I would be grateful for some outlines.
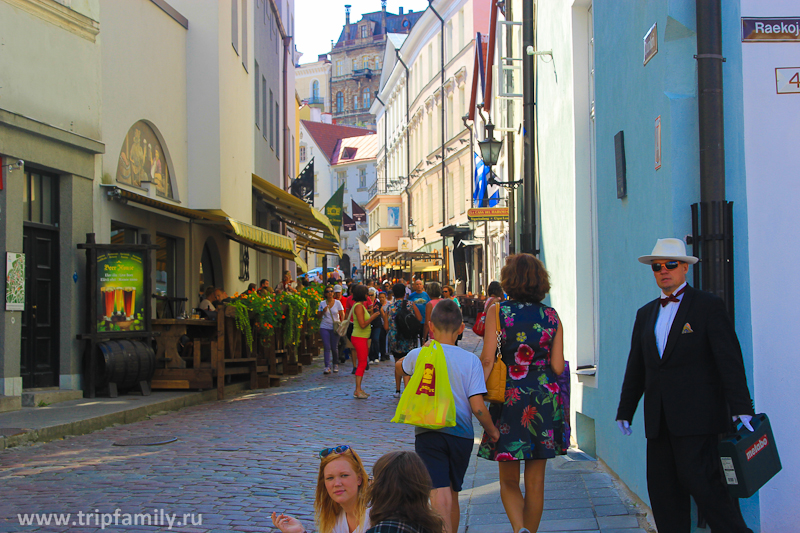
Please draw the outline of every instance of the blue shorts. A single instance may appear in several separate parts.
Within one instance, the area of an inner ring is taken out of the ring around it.
[[[429,431],[415,435],[415,450],[424,462],[432,480],[432,489],[450,487],[456,492],[460,492],[469,463],[474,442],[474,440],[434,431]]]

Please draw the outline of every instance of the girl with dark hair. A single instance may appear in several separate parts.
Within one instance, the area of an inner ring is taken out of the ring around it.
[[[371,335],[370,323],[380,315],[379,310],[370,314],[365,304],[367,297],[368,290],[365,285],[359,284],[352,289],[353,305],[353,330],[350,341],[355,349],[358,362],[355,373],[355,386],[354,397],[357,399],[366,399],[370,396],[361,388],[364,373],[367,367],[369,347],[368,340]]]
[[[416,453],[408,451],[395,451],[382,456],[375,464],[373,470],[373,481],[369,491],[370,522],[375,525],[365,533],[444,533],[444,524],[441,518],[431,507],[429,501],[432,483],[424,462]]]

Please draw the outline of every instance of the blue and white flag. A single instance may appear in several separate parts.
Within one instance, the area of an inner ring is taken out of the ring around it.
[[[500,186],[488,184],[490,170],[484,163],[481,157],[476,153],[474,153],[475,169],[473,195],[473,207],[494,207],[499,204],[500,196]],[[488,186],[488,205],[485,205],[484,196]]]

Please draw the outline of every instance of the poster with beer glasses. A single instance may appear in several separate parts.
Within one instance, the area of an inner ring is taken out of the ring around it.
[[[98,288],[98,331],[136,331],[144,329],[144,254],[140,252],[122,252],[100,251],[97,258]]]

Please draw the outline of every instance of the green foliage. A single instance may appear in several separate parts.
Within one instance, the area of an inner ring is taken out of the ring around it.
[[[235,300],[230,304],[235,310],[235,319],[237,327],[245,336],[249,349],[252,350],[253,346],[253,339],[252,328],[250,323],[248,306],[241,300]]]

